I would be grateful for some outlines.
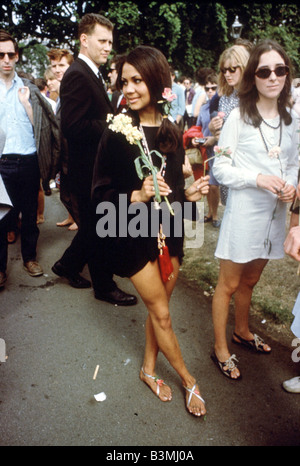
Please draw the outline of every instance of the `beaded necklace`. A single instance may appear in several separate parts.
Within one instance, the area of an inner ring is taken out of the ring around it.
[[[280,128],[279,141],[278,146],[279,148],[281,144],[282,134],[282,121],[280,116],[280,120],[278,126],[274,127],[269,124],[263,119],[262,120],[267,126],[275,130],[279,128]],[[270,151],[271,153],[272,149],[271,147],[271,151],[268,147],[264,136],[263,135],[261,127],[261,125],[260,124],[258,128],[262,139],[267,152],[270,157]]]
[[[153,164],[150,151],[148,145],[142,125],[139,126],[139,131],[140,131],[142,135],[142,139],[141,142],[144,150],[146,154],[149,158],[151,162]]]
[[[140,124],[139,128],[139,132],[140,131],[142,135],[142,139],[141,142],[145,153],[148,157],[151,162],[152,166],[153,164],[153,163],[150,150],[149,149],[147,141],[143,127]],[[161,174],[164,178],[166,166],[166,156],[162,156],[162,162],[160,168],[161,169],[157,169],[157,172],[161,173]],[[158,202],[154,200],[154,208],[159,211],[160,207]]]
[[[262,122],[267,126],[275,130],[279,128],[281,124],[281,116],[280,119],[279,124],[275,127],[271,125],[262,118]]]
[[[280,154],[281,150],[280,148],[282,136],[282,120],[280,116],[280,120],[278,126],[274,127],[268,123],[263,119],[262,120],[263,123],[274,130],[280,128],[279,141],[278,146],[273,146],[270,150],[268,147],[264,136],[262,132],[261,126],[260,124],[258,128],[263,142],[269,157],[273,158],[273,157],[278,159],[280,166],[281,176],[283,176],[283,172],[280,158]],[[277,196],[275,206],[272,213],[268,228],[266,240],[265,238],[264,242],[264,246],[267,250],[268,255],[270,254],[272,247],[272,243],[269,237],[271,229],[272,223],[274,219],[279,200]]]
[[[151,164],[152,162],[151,153],[149,149],[148,145],[142,125],[140,125],[139,128],[139,130],[143,136],[141,141],[145,152],[151,161]],[[161,167],[159,171],[164,178],[165,175],[166,168],[167,162],[167,158],[164,154],[163,156],[163,161]]]

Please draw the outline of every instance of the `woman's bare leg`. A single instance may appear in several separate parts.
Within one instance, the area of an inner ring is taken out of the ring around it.
[[[220,260],[220,269],[218,282],[215,291],[212,304],[212,312],[215,341],[215,354],[219,361],[224,362],[228,360],[230,356],[230,353],[228,348],[226,331],[229,312],[230,300],[238,287],[242,273],[244,265],[234,263],[228,260]],[[231,378],[238,378],[240,375],[239,370],[236,368],[231,371]]]
[[[238,289],[236,290],[235,297],[235,333],[248,341],[253,339],[253,335],[250,331],[249,326],[249,313],[253,291],[254,287],[259,280],[264,269],[268,262],[268,260],[261,259],[257,259],[245,265]],[[268,345],[264,345],[264,351],[270,351],[271,349]]]
[[[151,263],[150,261],[145,267],[131,278],[132,282],[142,298],[148,310],[149,314],[146,331],[146,345],[144,363],[150,370],[156,360],[158,349],[162,352],[181,378],[183,385],[192,388],[196,382],[194,377],[188,372],[183,359],[177,339],[172,328],[171,319],[169,311],[169,302],[170,292],[173,286],[170,281],[166,288],[160,278],[159,266],[157,262]],[[196,415],[202,415],[206,413],[204,403],[195,396],[193,396],[190,404],[189,411]],[[174,272],[178,274],[178,265]],[[149,373],[146,369],[144,366],[144,372]],[[148,286],[151,282],[151,287]]]
[[[74,220],[70,214],[71,213],[68,213],[68,217],[64,220],[61,222],[57,222],[56,225],[62,227],[66,226],[71,225],[74,223]]]
[[[148,315],[146,322],[146,341],[144,358],[143,365],[144,372],[148,374],[155,374],[155,366],[159,350],[150,316]],[[165,291],[169,302],[174,288],[176,283],[179,267],[178,258],[172,258],[174,270],[173,278],[165,284]],[[166,385],[161,387],[159,396],[162,401],[170,401],[172,398],[172,393],[170,388]],[[156,390],[155,383],[150,379],[145,376],[141,370],[140,374],[140,378],[150,386],[154,391]]]

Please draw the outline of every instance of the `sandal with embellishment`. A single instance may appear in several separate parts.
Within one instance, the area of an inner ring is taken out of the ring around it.
[[[198,399],[202,401],[205,406],[205,402],[204,400],[200,395],[199,391],[197,390],[196,389],[197,384],[193,384],[195,385],[191,388],[185,387],[183,388],[188,391],[190,393],[189,396],[186,406],[189,412],[194,415],[199,417],[203,414],[194,412],[189,409],[191,400],[193,395],[197,397]],[[203,416],[205,414],[204,412]]]
[[[237,378],[231,377],[231,372],[236,368],[237,368],[236,362],[238,362],[238,359],[237,359],[235,354],[233,354],[224,362],[219,361],[214,351],[214,353],[212,353],[211,358],[224,375],[228,377],[232,380],[239,380],[242,378],[241,373]],[[224,368],[227,367],[227,369]]]
[[[252,334],[255,336],[252,340],[246,340],[241,337],[234,332],[232,338],[232,342],[238,345],[242,345],[257,352],[267,354],[271,352],[271,348],[270,350],[265,350],[264,347],[266,345],[268,346],[261,337],[256,334]],[[239,341],[235,340],[236,337]]]
[[[163,399],[159,397],[160,393],[160,388],[162,385],[166,385],[162,379],[157,376],[153,376],[148,374],[144,372],[143,368],[142,366],[141,370],[144,376],[148,378],[153,379],[157,385],[156,391],[156,395],[161,401],[171,401],[172,397],[172,393],[170,398],[167,398],[164,400]],[[144,382],[146,383],[145,380]],[[148,386],[151,388],[149,385]]]

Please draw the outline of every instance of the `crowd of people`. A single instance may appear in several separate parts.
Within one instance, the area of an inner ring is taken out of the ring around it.
[[[279,259],[286,253],[300,261],[300,231],[294,219],[300,212],[295,200],[300,197],[300,185],[297,190],[299,163],[299,116],[296,112],[297,96],[292,81],[292,65],[284,49],[274,40],[264,40],[255,45],[243,40],[223,51],[216,69],[200,68],[196,74],[196,83],[189,77],[178,78],[163,54],[154,47],[139,45],[127,54],[114,56],[109,63],[108,87],[100,68],[107,63],[112,50],[114,26],[108,18],[92,13],[84,16],[78,24],[79,54],[75,59],[70,51],[58,48],[49,50],[47,68],[43,78],[22,77],[16,70],[19,57],[17,41],[6,31],[0,30],[0,129],[1,143],[0,173],[14,208],[0,221],[0,288],[4,288],[7,277],[8,237],[13,219],[20,221],[21,253],[25,270],[33,277],[43,275],[43,270],[37,259],[39,230],[37,212],[43,211],[42,195],[49,187],[49,181],[55,179],[68,215],[58,226],[67,226],[76,232],[70,244],[52,266],[52,271],[76,288],[93,288],[95,299],[122,306],[137,304],[137,296],[123,292],[116,284],[113,276],[129,277],[147,309],[145,350],[139,378],[164,402],[172,400],[172,390],[155,372],[157,354],[161,351],[179,376],[186,391],[186,407],[191,414],[200,417],[206,413],[206,406],[195,377],[188,371],[171,322],[170,300],[184,255],[184,214],[188,203],[192,220],[208,222],[220,230],[215,256],[220,260],[219,277],[212,304],[212,315],[215,341],[212,359],[220,371],[231,380],[239,380],[241,376],[236,355],[230,353],[227,340],[227,322],[231,297],[235,298],[235,325],[232,342],[267,355],[272,348],[249,328],[249,311],[253,289],[270,259]],[[207,158],[208,174],[204,170],[204,158],[199,173],[187,159],[183,141],[185,133],[191,130],[189,144]],[[107,220],[107,204],[114,206],[117,222],[116,228],[100,230]],[[138,234],[129,233],[138,210],[147,227]],[[204,195],[207,199],[208,212],[202,220],[195,205]],[[300,377],[284,383],[285,390],[300,393]],[[291,229],[285,240],[286,211],[289,205],[293,206]],[[299,318],[296,314],[293,330],[300,339]],[[222,222],[218,216],[220,197],[225,207]],[[91,281],[80,274],[87,264]],[[164,215],[169,214],[169,225],[165,230]],[[193,178],[188,185],[185,181],[186,172]],[[119,216],[124,207],[129,212],[126,217]]]

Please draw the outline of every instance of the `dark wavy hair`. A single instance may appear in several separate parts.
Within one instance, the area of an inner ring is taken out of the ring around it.
[[[261,55],[272,50],[276,51],[282,58],[284,62],[289,68],[289,72],[286,77],[285,84],[278,99],[278,111],[280,116],[286,125],[291,124],[292,118],[290,112],[286,109],[291,107],[290,99],[291,95],[292,71],[291,61],[288,56],[280,44],[270,39],[267,39],[260,42],[252,49],[249,60],[246,67],[238,93],[240,101],[240,111],[242,117],[246,123],[253,124],[256,128],[261,124],[262,119],[257,109],[256,103],[259,99],[259,95],[255,83],[255,73],[257,69]]]
[[[19,50],[17,41],[15,39],[11,34],[6,31],[2,29],[0,31],[0,42],[10,41],[13,43],[16,54]]]
[[[172,88],[172,82],[171,78],[170,67],[164,55],[157,49],[153,47],[141,45],[132,50],[125,58],[119,70],[117,81],[117,88],[122,90],[122,72],[124,63],[130,64],[139,72],[147,87],[150,94],[151,104],[155,107],[157,111],[163,115],[163,106],[157,102],[162,100],[162,94],[165,88]],[[156,139],[156,143],[162,153],[169,153],[173,152],[180,146],[182,139],[182,134],[178,127],[167,118],[163,118],[162,123],[158,131]],[[136,123],[139,124],[138,112],[130,110],[128,112],[133,118]]]

